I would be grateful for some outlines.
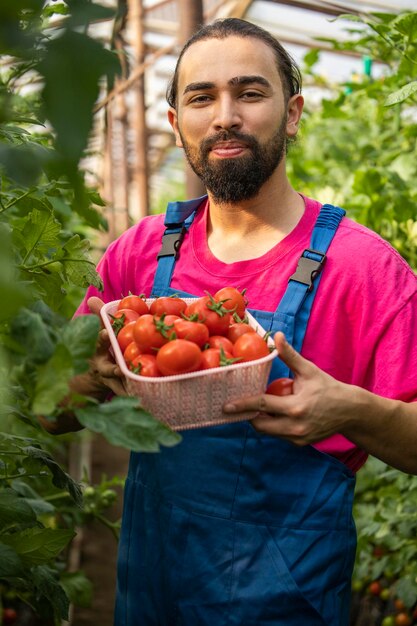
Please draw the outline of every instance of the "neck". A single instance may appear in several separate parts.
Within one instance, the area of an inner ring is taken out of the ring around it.
[[[258,257],[265,253],[290,233],[297,224],[304,212],[304,202],[300,195],[293,189],[284,173],[277,185],[277,176],[272,177],[263,186],[257,196],[249,200],[229,204],[219,203],[209,192],[210,206],[208,224],[208,243],[212,252],[218,259],[228,263]]]

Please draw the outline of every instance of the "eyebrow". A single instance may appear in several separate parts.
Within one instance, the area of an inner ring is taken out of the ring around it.
[[[272,86],[269,81],[262,76],[256,75],[250,75],[246,76],[239,76],[231,78],[228,82],[228,85],[233,87],[235,86],[256,84],[257,83],[269,88]],[[183,94],[184,95],[189,92],[207,90],[215,88],[215,83],[206,81],[207,82],[196,82],[188,84],[185,88]]]

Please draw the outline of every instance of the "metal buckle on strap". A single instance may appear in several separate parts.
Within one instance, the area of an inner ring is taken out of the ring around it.
[[[184,226],[182,226],[181,230],[177,232],[171,233],[165,233],[162,238],[162,246],[157,256],[157,259],[164,256],[174,256],[175,259],[177,259],[179,254],[179,249],[186,233],[187,233],[187,228]]]
[[[313,290],[313,283],[322,270],[326,257],[324,253],[311,249],[306,249],[299,259],[296,271],[289,279],[307,285],[309,291]],[[322,258],[318,261],[305,256],[306,253],[316,254]]]

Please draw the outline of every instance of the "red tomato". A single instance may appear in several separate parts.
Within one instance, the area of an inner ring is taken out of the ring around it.
[[[188,373],[198,370],[200,366],[202,355],[200,348],[193,342],[183,339],[174,339],[161,347],[157,354],[156,359],[158,367],[162,374],[167,376]]]
[[[289,378],[279,378],[272,381],[268,386],[265,392],[267,394],[275,395],[279,396],[292,395],[293,380]]]
[[[268,355],[269,353],[269,348],[265,340],[261,336],[256,333],[246,333],[237,339],[233,347],[233,355],[236,357],[241,357],[242,361],[249,361],[258,359]]]
[[[137,318],[133,331],[134,339],[142,353],[146,353],[155,354],[156,350],[168,342],[170,329],[160,320],[150,314],[146,314]]]
[[[185,339],[193,342],[201,348],[209,341],[209,331],[204,323],[190,321],[179,318],[174,323],[174,330],[178,339]]]
[[[373,594],[371,595],[379,596],[382,590],[382,587],[379,581],[374,581],[369,584],[368,589],[369,593]]]
[[[411,626],[412,622],[411,619],[407,613],[403,612],[399,613],[395,616],[395,622],[396,626]]]
[[[180,316],[173,314],[168,314],[164,316],[163,317],[163,322],[168,326],[173,326],[176,321],[182,319]],[[174,327],[171,329],[174,330]]]
[[[234,312],[242,319],[244,318],[247,304],[247,300],[244,296],[245,290],[241,292],[234,287],[224,287],[215,293],[214,298],[217,302],[222,302],[224,307],[232,312]]]
[[[161,374],[158,368],[155,356],[150,354],[139,354],[133,359],[129,365],[129,369],[133,372],[139,375],[147,377],[159,377]]]
[[[14,608],[8,607],[7,608],[3,608],[2,621],[3,625],[10,625],[15,623],[17,619],[17,612]]]
[[[247,333],[251,333],[255,332],[255,329],[247,323],[232,323],[229,327],[227,334],[228,339],[234,344],[238,338],[242,335]]]
[[[233,355],[229,352],[223,351],[223,355],[220,348],[208,348],[202,352],[202,357],[200,369],[209,369],[217,367],[225,366],[229,364],[234,362]]]
[[[116,336],[117,336],[120,331],[122,327],[133,321],[135,321],[139,318],[139,314],[135,311],[131,309],[118,309],[114,314],[110,316],[112,320],[112,326]]]
[[[128,364],[134,360],[140,353],[139,347],[137,345],[133,340],[126,348],[123,354],[124,358],[127,364]]]
[[[169,297],[161,297],[157,298],[151,303],[150,308],[150,313],[160,316],[164,314],[171,314],[180,316],[185,311],[187,307],[187,303],[183,300],[177,296],[171,296]]]
[[[142,296],[132,295],[128,295],[120,300],[118,306],[118,310],[126,308],[126,309],[130,309],[136,311],[140,315],[149,313],[149,308],[147,304]]]
[[[207,326],[210,335],[226,335],[230,324],[231,315],[223,306],[220,302],[216,302],[211,296],[204,296],[191,303],[186,309],[185,314],[188,317],[196,316],[196,320],[202,322]]]
[[[222,347],[225,352],[232,354],[233,350],[233,344],[227,337],[219,335],[212,335],[209,339],[208,343],[210,348],[218,348]]]
[[[117,335],[117,340],[123,353],[127,347],[130,343],[134,341],[133,332],[133,328],[135,325],[135,320],[127,324],[121,328]]]

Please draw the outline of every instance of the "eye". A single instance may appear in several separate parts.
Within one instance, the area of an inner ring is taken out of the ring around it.
[[[206,94],[200,94],[193,97],[189,100],[189,104],[194,104],[198,105],[201,104],[205,104],[211,101],[212,97]]]
[[[240,97],[241,98],[249,100],[258,100],[263,98],[264,97],[262,93],[256,91],[250,90],[252,91],[246,91],[241,94]]]

